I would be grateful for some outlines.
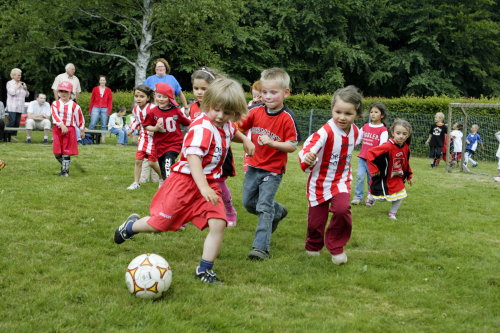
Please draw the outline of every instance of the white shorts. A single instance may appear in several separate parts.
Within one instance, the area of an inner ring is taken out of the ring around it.
[[[25,124],[26,129],[33,130],[47,130],[51,128],[51,124],[50,120],[46,119],[40,120],[26,119],[26,126]]]

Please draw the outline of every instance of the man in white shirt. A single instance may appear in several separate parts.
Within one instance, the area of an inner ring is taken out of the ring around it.
[[[73,86],[73,90],[71,96],[74,101],[77,101],[78,97],[81,92],[81,88],[79,80],[74,74],[76,70],[74,64],[68,63],[65,67],[66,72],[58,75],[55,79],[53,84],[51,88],[53,91],[55,100],[59,99],[57,93],[57,88],[61,82],[66,81],[70,82]]]
[[[46,102],[46,95],[40,92],[35,100],[30,102],[28,106],[26,123],[27,135],[26,143],[31,144],[31,135],[33,129],[38,130],[44,130],[44,139],[43,143],[48,145],[48,138],[49,132],[51,128],[51,108],[48,102]]]

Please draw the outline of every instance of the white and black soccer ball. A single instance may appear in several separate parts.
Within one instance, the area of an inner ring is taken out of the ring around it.
[[[159,255],[155,254],[143,254],[133,259],[128,266],[125,275],[125,281],[130,293],[140,298],[150,299],[154,299],[158,298],[169,289],[172,281],[172,270],[167,261]]]

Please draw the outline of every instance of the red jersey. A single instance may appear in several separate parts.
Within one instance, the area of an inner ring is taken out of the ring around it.
[[[193,120],[199,116],[201,114],[200,103],[198,100],[191,105],[189,112],[191,120]]]
[[[306,191],[310,206],[313,207],[329,200],[338,193],[349,193],[352,178],[351,171],[351,163],[352,155],[359,133],[358,129],[353,123],[348,134],[342,129],[336,126],[332,119],[331,119],[307,139],[299,153],[299,158],[301,169],[306,172],[310,173],[308,178]],[[311,151],[317,155],[317,159],[315,163],[309,166],[304,161],[304,156]]]
[[[286,106],[277,113],[269,113],[265,105],[259,104],[249,110],[247,117],[241,121],[240,128],[244,131],[251,130],[251,140],[255,145],[255,154],[246,159],[247,164],[253,167],[280,174],[285,172],[288,154],[268,146],[259,144],[258,136],[266,134],[273,140],[279,142],[295,141],[296,142],[300,140],[300,135],[292,112]]]
[[[213,124],[206,114],[203,114],[195,119],[191,125],[188,132],[185,137],[182,148],[182,152],[180,160],[172,166],[172,171],[190,175],[191,173],[186,156],[192,154],[201,156],[203,171],[208,181],[218,179],[222,176],[222,165],[227,155],[231,141],[237,130],[236,124],[228,122],[222,127],[218,127]]]
[[[156,106],[147,113],[143,125],[145,129],[148,126],[155,126],[160,119],[163,122],[164,130],[154,133],[153,140],[157,156],[159,157],[169,151],[180,152],[181,150],[184,135],[181,130],[180,125],[188,126],[191,122],[178,107],[174,107],[164,110]]]
[[[131,125],[130,124],[130,128],[134,130],[139,130],[139,136],[137,148],[137,151],[142,151],[148,154],[152,154],[154,148],[153,137],[147,133],[147,132],[144,128],[143,123],[146,117],[146,115],[151,109],[155,107],[155,104],[147,103],[142,110],[138,105],[134,105],[133,111],[134,119]]]
[[[63,124],[68,127],[79,127],[82,131],[85,127],[85,121],[80,107],[77,103],[70,99],[66,104],[59,99],[59,100],[53,102],[51,108],[52,118],[55,125],[59,127]]]
[[[392,138],[389,141],[377,147],[371,148],[367,154],[367,161],[368,169],[372,177],[370,188],[370,193],[376,196],[384,196],[396,193],[405,189],[404,181],[412,178],[412,171],[409,164],[410,152],[410,147],[406,144],[400,146],[394,142]],[[378,172],[381,173],[377,176],[372,176]]]
[[[362,146],[360,152],[357,156],[366,159],[366,155],[368,150],[373,147],[379,146],[380,144],[385,143],[388,139],[388,132],[386,127],[382,124],[378,125],[374,125],[369,122],[362,127],[360,132],[359,137],[362,141]]]

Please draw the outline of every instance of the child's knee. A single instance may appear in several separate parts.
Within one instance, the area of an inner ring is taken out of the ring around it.
[[[208,218],[208,222],[210,230],[211,231],[219,233],[223,233],[226,227],[226,221],[221,219],[213,218],[209,219]]]

